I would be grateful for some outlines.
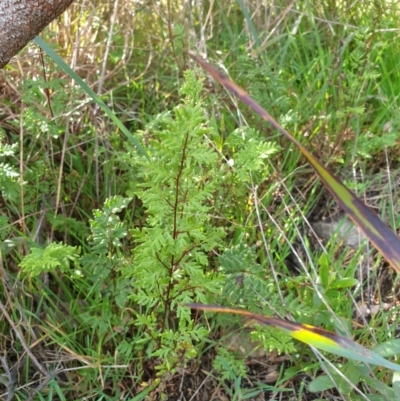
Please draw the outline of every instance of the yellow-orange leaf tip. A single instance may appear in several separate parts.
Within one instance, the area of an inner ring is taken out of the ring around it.
[[[319,328],[313,326],[287,321],[283,319],[268,317],[250,312],[245,310],[226,307],[215,305],[207,305],[196,303],[190,303],[183,305],[193,309],[221,313],[228,313],[240,315],[256,320],[262,323],[286,332],[294,338],[316,348],[350,359],[370,364],[383,366],[392,370],[400,372],[400,366],[385,359],[376,353],[365,348],[350,339],[340,336],[335,333]]]

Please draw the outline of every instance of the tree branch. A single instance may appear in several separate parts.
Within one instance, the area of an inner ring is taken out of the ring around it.
[[[63,13],[74,0],[8,0],[6,1],[0,1],[0,68],[3,68],[10,60],[14,56],[23,48],[53,20]]]

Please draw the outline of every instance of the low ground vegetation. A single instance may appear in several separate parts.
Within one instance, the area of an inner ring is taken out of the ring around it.
[[[145,157],[62,68],[32,45],[17,57],[1,74],[0,162],[1,346],[0,398],[7,400],[237,400],[394,399],[391,372],[376,367],[371,376],[366,368],[331,355],[318,353],[273,330],[244,322],[233,316],[195,313],[182,304],[189,302],[215,303],[288,318],[350,336],[369,349],[398,335],[398,284],[394,273],[361,238],[350,243],[336,223],[342,215],[297,151],[201,71],[187,56],[187,49],[202,54],[249,91],[254,98],[376,210],[394,230],[398,230],[399,89],[399,6],[394,2],[359,3],[326,1],[270,2],[239,1],[187,2],[168,0],[164,2],[78,2],[43,33],[43,37],[104,101],[147,151]]]

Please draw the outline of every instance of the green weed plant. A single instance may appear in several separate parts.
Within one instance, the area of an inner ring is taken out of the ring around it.
[[[349,254],[335,246],[307,255],[302,272],[293,274],[287,267],[286,257],[293,249],[292,242],[303,234],[295,230],[318,199],[319,188],[315,184],[299,207],[276,180],[284,176],[287,187],[292,189],[300,157],[279,139],[264,141],[259,119],[249,116],[247,110],[226,105],[226,95],[214,89],[203,100],[199,81],[189,72],[181,90],[182,102],[174,95],[179,82],[174,64],[166,66],[165,48],[152,37],[153,54],[158,57],[153,79],[145,77],[122,84],[109,96],[97,96],[82,79],[76,88],[61,80],[27,80],[23,88],[25,107],[23,115],[25,166],[22,176],[17,162],[19,147],[8,144],[4,134],[0,142],[0,187],[9,215],[1,215],[1,250],[24,268],[32,298],[22,298],[33,326],[40,327],[34,315],[45,316],[39,324],[50,347],[73,350],[74,355],[87,356],[87,370],[78,370],[72,379],[82,384],[81,392],[111,399],[97,381],[100,376],[115,393],[114,399],[126,396],[117,389],[129,375],[131,391],[145,387],[134,399],[143,399],[189,361],[200,361],[204,350],[217,345],[212,374],[234,399],[248,398],[263,390],[244,392],[245,361],[209,335],[238,322],[234,316],[215,316],[207,322],[181,304],[199,302],[241,307],[253,312],[292,316],[298,322],[327,328],[345,336],[353,333],[363,345],[373,349],[372,332],[382,346],[374,350],[386,359],[400,353],[397,340],[387,341],[387,336],[395,336],[396,316],[388,328],[385,315],[372,322],[370,330],[351,327],[353,303],[347,292],[360,284],[356,279],[357,262],[366,252],[362,247],[345,267]],[[335,6],[332,2],[316,7],[310,2],[298,2],[281,30],[271,37],[252,22],[252,4],[236,1],[229,15],[219,12],[212,21],[210,51],[222,51],[231,74],[272,114],[303,143],[325,138],[327,142],[314,144],[324,154],[343,147],[343,152],[332,152],[332,162],[346,165],[356,157],[367,160],[396,143],[398,120],[398,59],[396,55],[396,10],[387,10],[380,30],[376,30],[371,15],[354,9],[343,24],[323,26],[321,20],[336,20],[335,12],[342,13],[345,2]],[[384,370],[371,370],[367,365],[317,354],[269,328],[255,327],[252,336],[268,350],[290,353],[291,359],[270,391],[281,392],[288,381],[306,373],[315,379],[297,390],[299,399],[303,390],[318,393],[335,388],[347,399],[394,399],[397,382]],[[98,104],[127,136],[127,143],[112,131],[96,151],[92,141],[98,131],[89,117],[84,117],[74,137],[65,139],[68,150],[61,181],[57,169],[69,116],[78,119],[84,92]],[[188,27],[176,23],[173,31],[179,64],[184,67],[186,41]],[[61,399],[82,398],[53,382],[46,387]],[[117,32],[115,48],[110,52],[113,65],[121,61],[124,36]],[[124,75],[139,64],[139,74],[148,67],[143,48],[133,62],[124,68]],[[115,114],[120,99],[128,116],[119,117],[128,125],[143,128],[132,136]],[[48,224],[45,235],[35,238],[36,227],[40,227],[42,208]],[[46,111],[44,89],[52,91],[53,117]],[[69,98],[77,99],[66,119],[60,117]],[[152,383],[144,369],[154,363],[158,378]],[[54,195],[61,186],[59,210],[54,210]],[[37,42],[55,59],[56,54],[39,38]],[[265,232],[269,250],[261,246],[260,230]],[[14,221],[24,217],[25,231]],[[257,218],[254,203],[258,203],[262,214]],[[7,133],[16,144],[19,134]],[[99,157],[99,171],[94,171],[94,161]],[[282,230],[272,225],[271,213]],[[74,77],[61,61],[59,67]],[[114,366],[127,366],[126,370],[112,370]],[[278,271],[278,281],[273,277],[272,267]],[[266,258],[268,250],[272,255],[273,265]],[[163,109],[177,103],[171,113]],[[140,100],[140,109],[130,114]],[[139,155],[134,144],[141,143]],[[225,2],[215,2],[221,10]],[[310,245],[304,237],[304,250]],[[280,174],[270,166],[272,160]],[[19,390],[20,399],[28,398]]]

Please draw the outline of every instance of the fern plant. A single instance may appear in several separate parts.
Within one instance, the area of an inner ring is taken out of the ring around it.
[[[181,91],[184,101],[170,113],[166,112],[154,118],[143,132],[138,132],[136,136],[147,136],[148,157],[125,154],[122,160],[136,179],[126,192],[128,198],[119,195],[108,198],[101,209],[94,210],[90,226],[91,235],[81,257],[79,248],[54,243],[43,249],[36,248],[22,261],[21,266],[32,275],[61,269],[63,273],[80,273],[92,284],[88,295],[98,309],[82,311],[80,318],[101,338],[105,338],[114,327],[123,327],[132,332],[132,343],[126,338],[116,345],[120,358],[157,358],[159,375],[172,370],[195,356],[197,352],[196,344],[207,339],[208,329],[193,318],[191,312],[184,304],[195,302],[207,303],[220,302],[221,298],[229,305],[241,304],[257,312],[265,297],[274,305],[280,305],[279,295],[272,280],[266,278],[265,266],[258,265],[254,250],[242,244],[238,246],[226,246],[226,233],[233,234],[228,224],[222,225],[213,215],[226,215],[228,220],[236,220],[235,228],[242,223],[232,210],[242,213],[241,207],[234,207],[240,199],[249,195],[248,185],[265,181],[269,173],[265,161],[279,149],[275,144],[262,142],[259,132],[251,129],[233,131],[226,139],[221,137],[221,149],[231,159],[228,163],[211,144],[209,138],[219,137],[215,126],[208,121],[200,96],[202,85],[190,70]],[[244,376],[244,365],[219,347],[215,367],[225,379],[232,374]],[[267,347],[281,352],[293,350],[293,343],[287,337],[272,338],[265,329],[256,328],[253,335]],[[131,206],[134,195],[140,199],[146,219],[130,230]],[[123,318],[128,309],[135,317]],[[239,242],[245,237],[241,234],[233,242]],[[230,189],[235,184],[235,192]]]
[[[79,247],[75,247],[54,242],[50,244],[45,248],[34,247],[29,255],[28,255],[21,261],[20,265],[24,271],[28,273],[33,277],[45,272],[50,272],[57,269],[71,276],[80,275],[79,262],[80,251]]]
[[[196,80],[193,72],[188,72],[181,93],[185,98],[183,104],[175,108],[173,114],[164,114],[152,122],[152,137],[149,143],[151,160],[144,159],[141,163],[142,182],[137,193],[147,211],[146,226],[130,231],[137,245],[134,250],[133,263],[125,269],[127,275],[134,279],[132,299],[140,308],[136,323],[143,331],[141,345],[147,349],[148,355],[159,357],[162,362],[158,368],[161,371],[174,369],[178,362],[194,355],[195,351],[192,342],[204,337],[208,331],[203,327],[195,324],[191,317],[189,310],[181,305],[190,301],[203,302],[211,299],[210,294],[219,292],[222,285],[221,276],[210,264],[208,255],[221,248],[224,235],[223,229],[214,227],[211,223],[210,212],[213,206],[213,195],[219,186],[215,173],[218,155],[207,143],[205,135],[210,133],[211,129],[207,123],[200,97],[201,82]]]

